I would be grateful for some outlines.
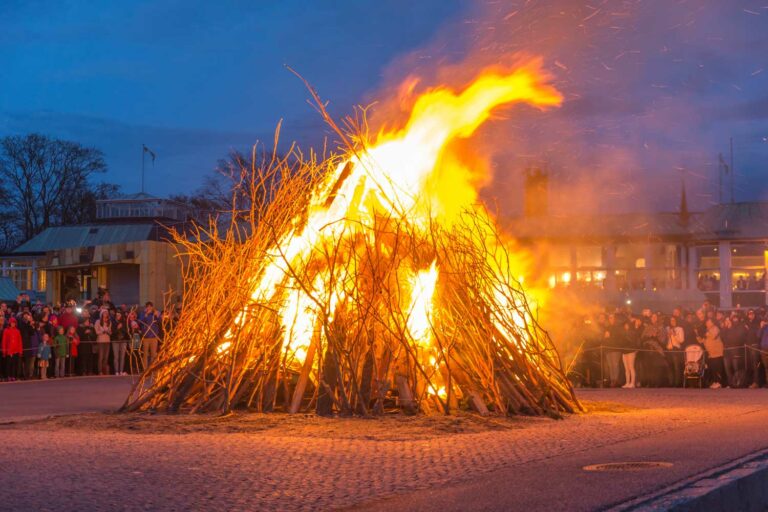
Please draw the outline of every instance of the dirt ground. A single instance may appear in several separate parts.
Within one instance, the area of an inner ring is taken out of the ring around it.
[[[111,431],[139,434],[176,434],[181,435],[197,433],[221,434],[226,433],[259,433],[266,436],[273,435],[333,439],[364,439],[374,441],[422,440],[456,435],[522,429],[537,423],[557,421],[548,418],[526,417],[484,417],[471,413],[465,413],[449,416],[436,414],[410,416],[399,413],[370,418],[348,417],[322,417],[311,414],[301,414],[291,415],[279,413],[270,414],[239,412],[227,415],[202,414],[96,413],[57,416],[48,418],[0,424],[0,429],[5,428],[58,431],[65,429],[95,432],[100,431]],[[584,401],[587,415],[614,414],[633,411],[639,408],[612,402]]]

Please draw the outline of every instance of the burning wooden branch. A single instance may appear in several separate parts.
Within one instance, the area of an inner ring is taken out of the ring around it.
[[[345,156],[322,161],[302,160],[296,150],[244,173],[253,206],[248,212],[233,211],[230,226],[221,232],[214,221],[194,237],[176,236],[185,263],[184,311],[157,360],[140,378],[123,410],[210,411],[249,410],[377,415],[391,409],[447,413],[470,407],[481,414],[530,414],[555,416],[580,409],[550,338],[537,321],[521,284],[515,279],[515,260],[488,213],[474,204],[449,205],[433,197],[425,183],[439,179],[447,144],[452,138],[469,136],[497,104],[522,101],[544,106],[558,103],[559,97],[533,65],[503,76],[485,74],[459,95],[440,89],[420,97],[407,128],[368,148],[359,137],[346,137]]]

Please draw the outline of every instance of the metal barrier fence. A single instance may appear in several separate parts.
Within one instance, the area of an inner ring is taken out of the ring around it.
[[[583,341],[566,370],[567,375],[571,373],[571,370],[582,354],[589,352],[600,351],[600,378],[601,386],[605,381],[605,377],[604,373],[605,361],[604,355],[606,351],[616,351],[625,353],[642,352],[654,353],[664,355],[674,353],[680,353],[684,354],[687,351],[683,349],[677,350],[659,350],[643,348],[638,348],[618,347],[601,345],[594,347],[582,349],[584,343]],[[757,348],[756,346],[744,344],[745,345],[734,347],[725,347],[723,352],[738,350],[743,351],[745,365],[748,358],[749,351],[768,355],[768,351]]]

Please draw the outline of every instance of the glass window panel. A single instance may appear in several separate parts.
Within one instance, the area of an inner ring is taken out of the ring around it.
[[[757,270],[741,268],[743,269],[732,269],[732,285],[734,290],[745,291],[761,291],[765,290],[766,273],[763,269]]]
[[[571,268],[571,255],[569,247],[552,247],[549,252],[549,266],[557,268]]]
[[[602,246],[581,246],[576,248],[576,258],[578,267],[582,268],[589,267],[595,268],[596,267],[602,267],[603,263],[602,258]]]
[[[711,272],[713,271],[699,271],[697,278],[697,286],[699,290],[706,291],[718,291],[719,289],[720,274],[719,271]]]

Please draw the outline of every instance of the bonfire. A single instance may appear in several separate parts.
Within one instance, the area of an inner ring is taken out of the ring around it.
[[[292,147],[284,157],[272,157],[244,170],[239,196],[246,195],[248,208],[240,209],[236,200],[226,229],[213,220],[194,235],[174,236],[184,265],[183,314],[166,339],[158,360],[145,370],[122,408],[127,411],[144,410],[206,412],[238,409],[370,416],[396,411],[448,414],[462,410],[501,415],[524,414],[557,416],[580,409],[551,340],[539,322],[521,281],[522,268],[509,240],[497,229],[494,217],[479,202],[475,175],[454,150],[453,141],[469,138],[497,107],[523,102],[541,109],[558,105],[562,98],[535,61],[510,70],[487,69],[460,90],[437,86],[417,96],[405,126],[368,137],[366,123],[348,121],[342,129],[330,118],[313,88],[309,88],[320,112],[341,138],[341,151],[323,160]]]

